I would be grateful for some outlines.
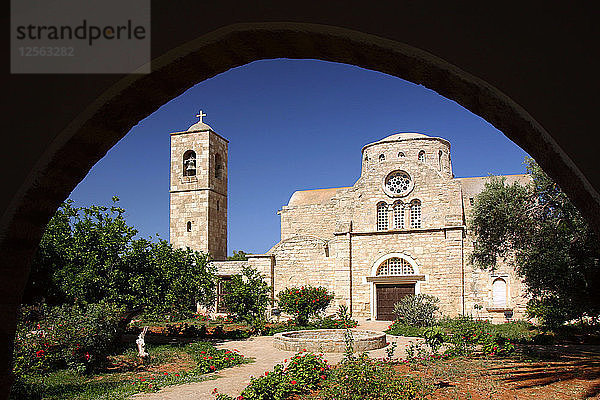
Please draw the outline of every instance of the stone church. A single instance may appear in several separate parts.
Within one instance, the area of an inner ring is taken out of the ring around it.
[[[361,151],[361,176],[353,186],[334,188],[296,191],[278,213],[281,219],[281,240],[264,254],[250,255],[247,261],[227,261],[227,161],[228,141],[201,120],[206,115],[199,113],[200,120],[186,131],[171,133],[170,222],[170,240],[173,245],[210,253],[218,272],[224,279],[240,272],[244,264],[257,269],[271,286],[273,297],[285,287],[305,285],[324,286],[335,293],[335,300],[327,311],[333,313],[339,304],[348,305],[354,317],[387,320],[393,320],[393,305],[406,294],[432,294],[440,299],[440,310],[445,315],[467,314],[497,322],[524,317],[526,299],[523,284],[509,265],[500,263],[493,272],[481,270],[469,262],[473,240],[467,228],[467,220],[476,195],[483,189],[487,177],[457,178],[453,176],[449,141],[419,133],[397,133],[364,146]],[[529,175],[506,175],[507,182],[528,183]]]

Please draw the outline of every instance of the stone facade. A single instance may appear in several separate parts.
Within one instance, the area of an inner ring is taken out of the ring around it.
[[[526,299],[523,284],[509,265],[500,262],[494,272],[480,270],[468,261],[473,247],[473,239],[467,229],[467,221],[474,197],[483,189],[487,177],[453,178],[449,141],[416,133],[398,133],[363,147],[361,176],[352,187],[296,191],[279,213],[281,220],[281,240],[264,255],[251,255],[245,264],[259,270],[271,286],[273,296],[286,287],[304,285],[324,286],[335,293],[335,298],[327,312],[334,312],[339,304],[347,305],[355,317],[385,319],[378,293],[385,288],[404,287],[417,293],[430,294],[439,298],[441,313],[451,316],[467,314],[497,322],[524,317]],[[233,264],[215,263],[223,275],[229,275],[236,269]],[[507,181],[525,183],[531,179],[526,175],[506,176]]]

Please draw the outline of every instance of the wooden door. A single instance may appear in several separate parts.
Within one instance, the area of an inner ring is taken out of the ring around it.
[[[377,320],[393,321],[396,317],[393,313],[394,304],[407,295],[415,293],[415,284],[376,284],[376,291],[377,311],[376,309]]]

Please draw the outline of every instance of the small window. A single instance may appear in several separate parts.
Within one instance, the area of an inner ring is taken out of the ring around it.
[[[473,206],[474,204],[474,199],[475,198],[471,197],[470,196],[469,201],[470,206]]]
[[[421,220],[422,220],[421,208],[421,204],[419,200],[413,200],[410,207],[410,224],[411,228],[421,228],[422,226]]]
[[[388,206],[386,203],[382,202],[377,205],[377,230],[380,231],[387,230],[388,228]]]
[[[192,223],[193,222],[189,221],[187,223],[187,232],[191,232],[192,230]]]
[[[404,204],[399,201],[394,203],[393,210],[394,229],[403,229],[404,227]]]
[[[442,171],[442,156],[443,154],[441,150],[438,153],[438,162],[439,170]]]
[[[367,154],[365,154],[364,157],[364,161],[367,162],[368,162],[369,158]]]
[[[418,161],[420,162],[424,162],[426,161],[425,152],[426,151],[421,150],[418,154]]]
[[[507,305],[507,287],[506,282],[503,278],[498,278],[493,281],[492,288],[493,307],[498,308],[505,308]]]
[[[183,160],[183,176],[195,176],[196,174],[196,154],[193,150],[189,150],[184,153]]]
[[[215,154],[215,178],[219,178],[219,180],[222,176],[223,165],[222,162],[220,154],[216,153],[218,154]]]
[[[385,156],[384,154],[380,154],[379,157],[379,162],[381,162],[385,161]]]
[[[218,199],[216,202],[216,210],[219,211],[220,209],[220,203]]]
[[[404,152],[399,152],[398,155],[399,158],[405,158],[405,156]]]

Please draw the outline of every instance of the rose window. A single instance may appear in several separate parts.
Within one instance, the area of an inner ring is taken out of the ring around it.
[[[390,174],[386,179],[385,184],[386,189],[392,194],[398,195],[406,193],[412,189],[412,182],[411,178],[409,174],[403,171],[395,171]]]

